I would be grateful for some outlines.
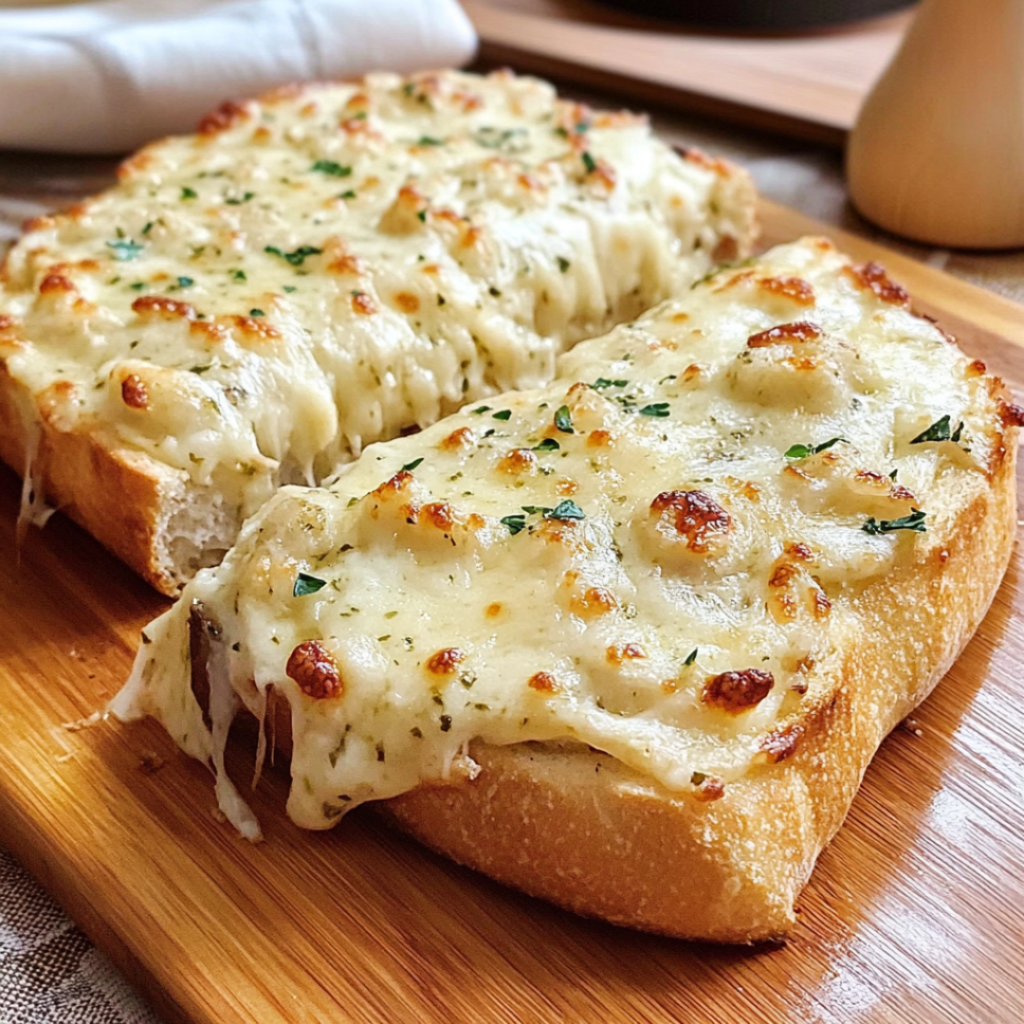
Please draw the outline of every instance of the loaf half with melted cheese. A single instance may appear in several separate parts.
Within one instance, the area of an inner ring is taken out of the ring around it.
[[[291,751],[290,816],[303,827],[328,828],[361,802],[381,800],[394,820],[436,849],[526,891],[615,922],[689,938],[746,942],[784,935],[816,858],[840,825],[879,742],[941,679],[986,612],[1008,562],[1015,524],[1014,468],[1019,410],[981,363],[968,359],[877,265],[855,266],[824,240],[808,239],[716,273],[654,310],[563,356],[554,383],[477,403],[414,436],[372,446],[327,489],[286,488],[251,520],[220,567],[199,572],[175,607],[146,629],[132,679],[111,707],[121,718],[155,715],[184,749],[215,766],[222,809],[250,837],[259,829],[224,770],[223,747],[233,713],[242,706],[264,723],[278,714],[277,738]]]
[[[215,564],[235,540],[239,525],[284,483],[320,483],[372,442],[428,425],[467,400],[550,381],[558,353],[637,315],[707,272],[718,259],[747,254],[754,236],[754,191],[745,173],[693,152],[681,156],[653,137],[642,116],[597,112],[559,99],[551,87],[536,79],[441,72],[405,78],[379,73],[357,83],[287,89],[252,103],[227,105],[203,121],[198,134],[154,143],[123,164],[117,187],[60,215],[35,220],[4,261],[0,275],[0,456],[26,478],[24,518],[45,517],[45,502],[63,508],[161,591],[172,594],[202,565]]]

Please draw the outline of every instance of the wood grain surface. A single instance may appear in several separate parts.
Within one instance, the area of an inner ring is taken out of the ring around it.
[[[153,722],[66,727],[101,707],[127,675],[140,628],[167,604],[60,514],[17,551],[13,537],[20,483],[4,468],[0,472],[0,700],[6,732],[0,747],[0,838],[170,1020],[202,1024],[310,1022],[501,1024],[528,1022],[757,1022],[1014,1024],[1024,1018],[1024,711],[1020,688],[1024,614],[1019,551],[990,613],[961,659],[911,723],[889,737],[870,769],[845,827],[824,854],[801,902],[800,922],[787,945],[735,949],[677,942],[590,922],[523,896],[436,857],[360,809],[331,833],[302,832],[285,819],[286,771],[266,772],[254,799],[267,842],[250,846],[216,818],[211,775],[179,752]],[[1018,394],[1024,392],[1024,310],[864,241],[832,231],[839,244],[859,257],[880,259],[913,290],[918,302],[1009,381]],[[764,204],[765,244],[825,229],[789,210]],[[245,745],[236,743],[228,761],[235,778],[247,776]]]
[[[590,0],[464,0],[463,4],[479,32],[484,60],[510,63],[518,69],[612,89],[625,95],[732,119],[741,123],[840,146],[853,124],[864,96],[893,56],[911,15],[899,14],[823,31],[786,35],[715,34],[684,29],[670,23],[613,11]]]

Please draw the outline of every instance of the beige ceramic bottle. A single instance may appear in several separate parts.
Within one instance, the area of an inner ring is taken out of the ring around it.
[[[899,52],[864,104],[848,144],[847,169],[851,198],[865,216],[891,231],[927,243],[949,247],[992,248],[1024,246],[1024,0],[924,0]]]

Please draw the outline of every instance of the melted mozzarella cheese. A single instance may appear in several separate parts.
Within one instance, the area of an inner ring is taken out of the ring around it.
[[[778,248],[748,267],[720,271],[681,296],[563,357],[555,383],[471,405],[418,435],[373,446],[327,489],[286,488],[251,520],[221,567],[199,573],[177,606],[148,628],[132,679],[113,707],[120,716],[156,715],[184,747],[206,759],[214,749],[189,686],[188,619],[196,601],[213,637],[212,679],[261,715],[271,686],[290,701],[294,747],[289,812],[300,825],[323,828],[361,801],[388,797],[474,767],[465,755],[469,742],[575,741],[606,752],[672,790],[693,790],[710,800],[754,765],[788,756],[800,730],[790,729],[859,627],[850,603],[865,583],[930,554],[929,522],[940,523],[966,486],[982,486],[997,417],[986,381],[933,325],[910,312],[904,294],[872,268],[855,268],[821,240]],[[945,416],[961,426],[957,441],[917,439]]]
[[[46,419],[60,430],[95,430],[217,490],[243,515],[253,512],[281,482],[317,483],[374,441],[427,425],[469,399],[549,381],[562,349],[634,316],[708,270],[718,247],[746,248],[752,235],[752,190],[744,174],[693,154],[683,159],[653,137],[642,117],[598,113],[561,101],[544,82],[499,73],[486,78],[449,72],[405,78],[379,73],[362,82],[288,90],[244,106],[227,106],[204,122],[199,135],[166,140],[142,151],[123,166],[119,186],[59,217],[40,219],[8,256],[4,270],[0,317],[17,339],[0,350],[11,375],[29,389]]]

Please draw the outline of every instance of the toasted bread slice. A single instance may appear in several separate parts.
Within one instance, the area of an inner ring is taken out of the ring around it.
[[[65,510],[161,591],[172,595],[199,566],[215,564],[235,540],[239,525],[284,483],[320,483],[372,442],[428,425],[468,400],[549,381],[559,352],[638,314],[710,270],[716,260],[748,253],[754,237],[754,192],[747,174],[694,152],[681,156],[653,137],[641,116],[595,112],[558,99],[551,87],[535,79],[440,72],[405,78],[379,73],[359,82],[282,90],[256,102],[228,105],[204,120],[198,134],[149,145],[122,166],[117,187],[62,214],[32,221],[0,271],[0,456],[29,479],[26,518],[46,501]]]
[[[784,934],[817,856],[842,822],[872,755],[888,731],[932,690],[983,617],[1007,565],[1015,523],[1014,464],[1020,412],[980,363],[972,362],[931,322],[912,313],[907,294],[875,265],[855,266],[822,240],[809,239],[716,274],[648,314],[565,355],[553,384],[474,405],[415,436],[373,446],[328,489],[286,489],[250,522],[221,567],[198,574],[176,607],[148,628],[132,680],[112,707],[121,717],[155,714],[189,752],[214,762],[224,811],[250,836],[259,830],[223,771],[223,741],[239,704],[265,721],[286,706],[276,740],[291,750],[290,816],[307,828],[329,827],[360,802],[384,799],[393,818],[433,847],[498,878],[587,914],[684,937],[743,942]],[[209,700],[199,700],[189,680],[209,683]]]

